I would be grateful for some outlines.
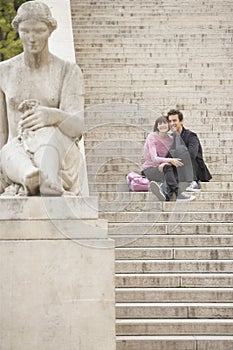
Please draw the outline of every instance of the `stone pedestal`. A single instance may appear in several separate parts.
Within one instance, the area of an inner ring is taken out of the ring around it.
[[[0,338],[1,349],[9,350],[115,350],[115,309],[114,286],[114,244],[107,236],[107,223],[103,220],[98,220],[97,201],[95,197],[79,198],[70,197],[60,198],[27,197],[18,199],[4,198],[0,200]]]

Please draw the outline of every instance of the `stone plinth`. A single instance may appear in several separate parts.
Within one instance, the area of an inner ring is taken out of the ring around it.
[[[0,201],[1,214],[0,227],[0,301],[1,305],[0,320],[0,340],[1,348],[5,350],[56,350],[115,350],[115,311],[114,280],[114,246],[113,241],[107,238],[107,225],[105,221],[97,219],[98,215],[95,198],[67,198],[63,216],[61,210],[63,198],[26,197],[17,199],[5,198]],[[68,206],[72,209],[69,215]],[[60,214],[59,220],[55,212]],[[28,208],[33,208],[31,214]],[[86,209],[89,215],[84,215]]]

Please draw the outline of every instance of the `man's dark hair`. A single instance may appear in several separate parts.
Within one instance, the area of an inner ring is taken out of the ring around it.
[[[168,117],[171,115],[178,115],[179,121],[182,121],[183,119],[183,115],[181,111],[180,113],[180,111],[175,109],[171,109],[167,114],[167,118]]]

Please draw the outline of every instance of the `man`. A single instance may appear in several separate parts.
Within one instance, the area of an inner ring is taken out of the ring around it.
[[[173,145],[170,152],[173,156],[181,158],[184,163],[184,167],[183,167],[186,171],[186,175],[182,174],[181,177],[184,175],[184,179],[180,178],[179,181],[185,181],[192,176],[191,183],[186,189],[186,191],[200,191],[200,186],[199,181],[208,182],[212,177],[203,159],[203,155],[202,148],[200,141],[198,137],[195,133],[188,129],[183,126],[183,114],[179,110],[173,109],[168,112],[167,116],[171,131],[173,131],[174,139]],[[190,160],[186,159],[187,160],[182,159],[181,149],[185,150],[184,149],[185,145],[190,155]]]

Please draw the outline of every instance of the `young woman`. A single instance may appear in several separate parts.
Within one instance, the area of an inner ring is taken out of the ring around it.
[[[144,146],[143,163],[141,167],[142,175],[146,176],[151,181],[150,184],[151,191],[162,201],[180,200],[192,200],[196,198],[193,196],[188,196],[180,192],[179,187],[176,167],[182,167],[183,164],[180,158],[171,158],[167,157],[170,149],[173,143],[173,137],[168,134],[169,128],[168,119],[164,116],[161,117],[157,118],[155,122],[153,132],[148,135]],[[163,184],[159,186],[157,182],[162,182],[166,181],[166,191]]]

